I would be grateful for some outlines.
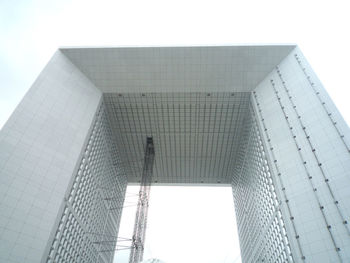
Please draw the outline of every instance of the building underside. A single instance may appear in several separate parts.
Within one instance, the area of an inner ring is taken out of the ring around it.
[[[349,129],[297,46],[288,45],[260,46],[94,48],[63,48],[57,51],[24,98],[0,133],[0,170],[2,181],[1,223],[0,247],[6,248],[0,259],[9,262],[112,262],[124,197],[127,184],[141,182],[146,137],[153,137],[155,152],[152,184],[232,185],[243,262],[350,262],[350,234],[348,222],[350,218],[350,134]]]

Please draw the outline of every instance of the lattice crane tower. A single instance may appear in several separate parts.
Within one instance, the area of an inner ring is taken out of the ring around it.
[[[149,204],[149,200],[153,170],[153,166],[155,153],[153,141],[153,137],[147,137],[145,153],[143,170],[139,194],[139,198],[137,208],[135,220],[134,229],[132,240],[132,246],[129,259],[129,263],[138,263],[142,261],[143,257],[144,248],[145,240],[145,235],[147,223],[147,217]]]

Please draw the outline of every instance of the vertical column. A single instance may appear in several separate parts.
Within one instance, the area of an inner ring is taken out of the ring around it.
[[[284,201],[290,212],[290,222],[294,225],[297,232],[296,238],[301,250],[305,262],[346,262],[350,259],[349,250],[350,246],[348,222],[349,216],[348,194],[345,189],[350,189],[350,162],[349,145],[347,139],[350,134],[349,130],[327,94],[298,49],[296,49],[277,66],[258,86],[255,90],[255,94],[258,99],[259,106],[264,117],[261,121],[269,132],[270,139],[273,144],[269,151],[274,157],[279,166],[281,177],[284,183],[281,190],[289,197]]]
[[[39,262],[44,251],[57,217],[67,189],[79,162],[85,142],[101,98],[101,92],[58,50],[41,73],[1,131],[0,142],[0,262]]]

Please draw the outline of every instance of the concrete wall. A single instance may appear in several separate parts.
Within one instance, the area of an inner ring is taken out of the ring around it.
[[[0,262],[39,262],[47,244],[52,226],[58,216],[58,212],[82,151],[83,147],[97,108],[101,99],[101,92],[58,50],[37,79],[0,132]]]
[[[297,47],[293,52],[276,67],[256,88],[252,99],[260,125],[264,131],[264,140],[268,147],[268,154],[273,163],[273,167],[278,195],[281,201],[281,209],[286,222],[289,237],[292,244],[292,250],[296,262],[350,262],[349,218],[350,214],[350,155],[349,151],[350,143],[350,133],[349,129],[309,65]]]

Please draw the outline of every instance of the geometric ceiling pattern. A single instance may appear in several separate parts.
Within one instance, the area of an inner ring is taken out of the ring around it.
[[[232,93],[150,93],[145,94],[137,93],[120,94],[110,93],[104,93],[104,100],[113,132],[129,182],[140,182],[146,139],[147,135],[153,137],[155,149],[155,158],[153,174],[153,182],[157,183],[212,184],[222,183],[226,184],[230,183],[240,140],[242,123],[247,112],[250,96],[248,92]]]
[[[296,45],[246,45],[244,46],[208,46],[186,47],[131,47],[109,48],[61,48],[60,51],[102,92],[111,126],[128,179],[131,183],[140,181],[146,140],[147,135],[153,137],[155,148],[155,157],[153,181],[159,183],[229,184],[236,160],[242,129],[242,124],[247,112],[251,91],[294,49]]]

